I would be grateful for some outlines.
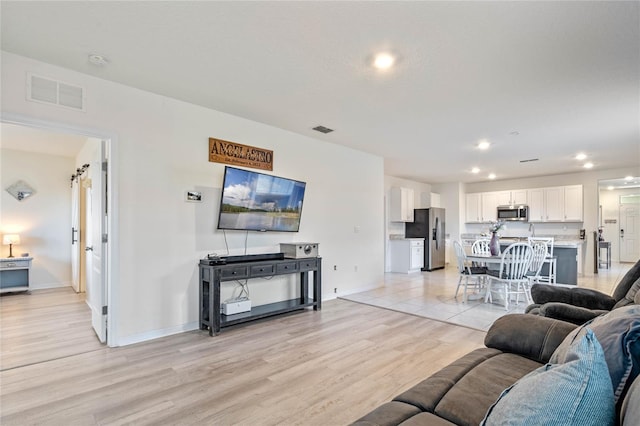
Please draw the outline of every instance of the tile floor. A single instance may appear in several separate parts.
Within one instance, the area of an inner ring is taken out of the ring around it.
[[[385,273],[383,286],[372,290],[340,297],[348,300],[412,314],[446,322],[486,331],[496,319],[508,313],[524,313],[527,303],[522,301],[518,304],[511,303],[507,313],[502,302],[494,299],[494,304],[484,303],[484,299],[470,300],[466,303],[462,303],[462,288],[456,300],[454,296],[459,277],[457,267],[449,266],[444,269],[431,272],[422,272],[409,274]],[[578,286],[598,290],[610,295],[615,285],[633,264],[629,263],[613,263],[611,269],[601,269],[597,275],[586,276],[578,278]]]

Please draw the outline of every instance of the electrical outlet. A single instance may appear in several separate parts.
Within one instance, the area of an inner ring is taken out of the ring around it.
[[[337,271],[337,265],[334,265],[333,268],[334,271]]]

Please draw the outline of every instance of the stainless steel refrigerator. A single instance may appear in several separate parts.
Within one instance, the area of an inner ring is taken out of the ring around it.
[[[407,222],[405,225],[405,238],[424,238],[425,242],[424,257],[425,255],[423,271],[430,271],[445,267],[445,208],[428,208],[424,209],[414,209],[414,222]]]

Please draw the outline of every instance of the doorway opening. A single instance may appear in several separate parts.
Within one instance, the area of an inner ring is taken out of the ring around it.
[[[113,272],[113,199],[110,189],[114,187],[112,174],[113,137],[80,128],[73,128],[55,123],[37,122],[25,117],[2,118],[3,153],[13,153],[4,157],[21,158],[22,166],[3,166],[3,178],[9,173],[19,174],[39,182],[34,195],[5,215],[8,203],[3,203],[2,232],[13,225],[23,229],[22,246],[34,259],[30,275],[31,293],[10,293],[0,301],[3,305],[3,320],[13,327],[9,333],[3,333],[3,348],[7,348],[5,339],[20,333],[23,325],[16,318],[22,317],[24,323],[30,323],[25,318],[40,317],[41,324],[22,328],[25,334],[46,330],[47,338],[29,334],[29,341],[43,343],[39,350],[34,343],[20,349],[25,351],[22,365],[14,356],[13,364],[1,367],[5,369],[89,351],[114,345],[113,327],[114,309],[110,302],[113,298],[111,279]],[[66,343],[62,334],[70,332],[61,322],[59,327],[42,327],[42,322],[55,323],[56,318],[17,311],[17,306],[45,310],[53,315],[72,317],[82,310],[84,315],[79,323],[88,324],[82,332],[86,334],[84,344]],[[54,341],[75,349],[75,353],[51,347]],[[62,173],[60,163],[69,165]],[[26,216],[17,214],[36,209]],[[63,178],[65,190],[57,183]],[[52,217],[60,219],[66,213],[66,219],[54,221]],[[17,303],[18,298],[23,298],[27,303]],[[78,171],[86,165],[84,172],[78,176]],[[59,330],[61,334],[57,340],[54,335]],[[59,167],[47,167],[55,162]],[[30,168],[41,168],[36,173]],[[14,351],[18,345],[10,345]],[[97,345],[89,344],[92,339]]]
[[[609,266],[608,258],[613,262],[623,263],[636,262],[640,257],[640,177],[628,176],[615,179],[599,180],[599,204],[598,233],[602,248],[598,248],[599,261],[598,266],[605,269]]]

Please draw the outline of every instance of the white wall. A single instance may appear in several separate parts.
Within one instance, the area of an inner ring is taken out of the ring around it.
[[[19,233],[22,243],[13,247],[13,256],[19,256],[27,251],[33,258],[30,274],[32,288],[36,289],[41,288],[69,286],[71,282],[71,265],[70,238],[71,216],[70,176],[75,171],[74,158],[5,149],[1,149],[1,176],[2,188],[0,216],[0,229],[2,233]],[[17,200],[4,189],[19,180],[23,180],[36,190],[34,195],[21,201]],[[8,246],[2,246],[2,256],[8,256],[9,250]]]
[[[198,260],[211,252],[226,252],[223,234],[215,229],[224,165],[207,162],[208,138],[213,137],[274,150],[274,174],[308,182],[299,233],[250,233],[248,237],[249,252],[279,251],[279,242],[318,241],[323,259],[323,299],[380,285],[384,268],[384,221],[383,217],[384,179],[382,158],[296,134],[255,122],[110,82],[8,53],[2,52],[2,112],[99,131],[116,135],[117,157],[113,159],[118,175],[118,186],[112,189],[118,208],[119,225],[116,276],[112,277],[117,315],[113,337],[119,345],[197,326],[198,314]],[[86,113],[25,101],[26,72],[82,86],[86,89]],[[249,283],[255,305],[287,294],[291,287],[290,282],[257,280]],[[227,232],[231,253],[242,253],[245,233]],[[184,202],[185,190],[203,191],[203,203]]]

